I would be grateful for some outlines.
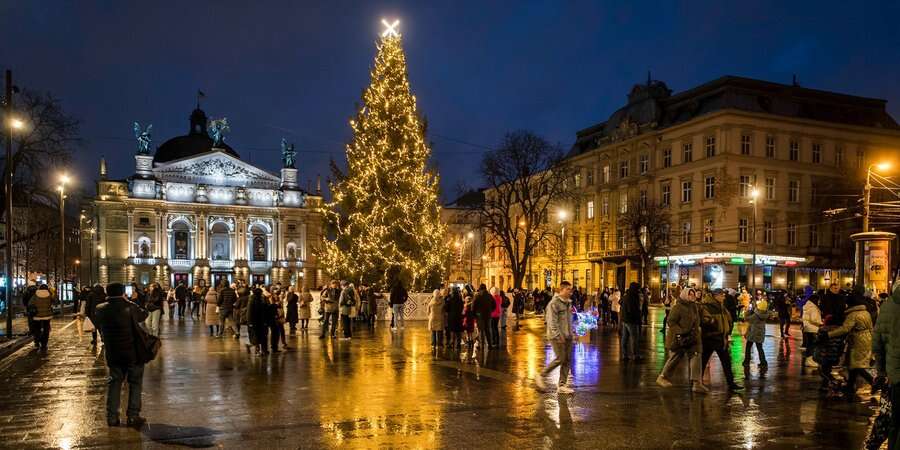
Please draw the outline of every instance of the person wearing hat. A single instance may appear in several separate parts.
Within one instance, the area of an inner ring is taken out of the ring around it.
[[[730,354],[727,347],[732,326],[732,316],[724,304],[726,293],[723,289],[719,288],[704,297],[701,306],[701,333],[702,349],[701,366],[704,374],[708,366],[709,361],[713,353],[717,355],[730,390],[739,390],[743,388],[734,381]]]
[[[871,317],[866,307],[865,301],[860,292],[849,296],[843,324],[839,327],[828,332],[820,331],[827,339],[848,335],[847,355],[848,355],[849,376],[846,388],[849,396],[855,395],[855,385],[857,377],[862,377],[871,385],[874,381],[872,375],[868,372],[872,354],[872,343],[873,327]]]

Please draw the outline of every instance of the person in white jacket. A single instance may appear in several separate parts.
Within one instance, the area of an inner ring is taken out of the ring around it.
[[[820,297],[816,294],[812,294],[804,305],[802,313],[803,328],[803,340],[806,344],[804,351],[804,364],[808,367],[814,368],[819,366],[812,358],[816,343],[819,327],[823,325],[821,311],[818,305]]]

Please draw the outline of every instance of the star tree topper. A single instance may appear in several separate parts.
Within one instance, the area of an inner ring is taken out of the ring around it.
[[[395,19],[392,23],[388,23],[387,19],[382,19],[382,24],[387,28],[383,32],[381,36],[384,37],[398,37],[399,33],[396,28],[400,23],[399,19]]]

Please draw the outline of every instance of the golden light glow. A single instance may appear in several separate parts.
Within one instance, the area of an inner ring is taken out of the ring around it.
[[[17,118],[11,118],[9,121],[9,125],[12,129],[17,130],[21,130],[25,128],[25,122]]]
[[[383,32],[381,36],[383,37],[398,37],[399,33],[396,29],[400,22],[398,18],[392,23],[388,23],[386,19],[382,19],[381,22],[387,28]]]
[[[878,171],[883,172],[889,170],[892,166],[891,162],[883,162],[876,164],[875,167]]]
[[[759,197],[759,193],[758,189],[754,187],[754,188],[751,189],[750,193],[750,197],[755,200],[756,199]]]
[[[397,266],[412,277],[412,281],[425,279],[429,275],[441,271],[450,249],[445,240],[446,228],[440,218],[440,205],[438,198],[439,177],[426,166],[431,152],[424,134],[425,128],[410,88],[401,37],[396,29],[399,20],[389,23],[383,20],[386,29],[378,45],[374,64],[370,73],[370,84],[363,93],[362,106],[350,123],[354,139],[346,146],[347,168],[346,176],[331,187],[333,201],[320,209],[329,225],[335,228],[334,240],[324,239],[315,253],[331,276],[387,280],[388,270]]]
[[[474,233],[470,231],[471,232],[468,232],[466,236],[468,240],[469,239],[473,239],[474,237]]]
[[[60,175],[60,183],[63,185],[65,185],[69,183],[70,179],[69,175],[64,173]]]
[[[567,219],[568,215],[567,211],[563,210],[559,210],[557,213],[557,216],[560,221],[564,221]]]

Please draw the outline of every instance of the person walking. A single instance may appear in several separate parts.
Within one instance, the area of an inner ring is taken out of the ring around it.
[[[667,294],[664,294],[663,304],[664,308],[664,318],[660,332],[664,334],[666,333],[668,318],[671,311],[672,306],[674,302],[673,297],[671,293]]]
[[[328,330],[330,324],[330,336],[333,340],[336,336],[337,324],[341,291],[339,280],[332,280],[329,288],[323,290],[321,297],[321,304],[320,308],[323,316],[323,320],[321,333],[319,339],[324,339]]]
[[[847,335],[847,347],[849,374],[845,393],[852,399],[855,395],[857,378],[861,377],[867,381],[870,385],[874,385],[874,379],[869,372],[872,350],[872,337],[873,327],[870,315],[861,294],[850,295],[844,321],[841,326],[828,332],[820,332],[828,339]]]
[[[463,313],[463,330],[465,334],[465,342],[469,359],[472,359],[474,352],[475,330],[476,332],[477,316],[474,306],[474,298],[470,295],[466,295],[464,299]]]
[[[520,328],[520,322],[525,312],[525,293],[522,289],[516,288],[513,294],[513,298],[512,311],[515,317],[515,324],[514,328],[517,332]]]
[[[791,314],[792,308],[790,296],[785,292],[781,291],[777,291],[774,296],[773,302],[774,300],[779,321],[779,330],[781,338],[790,337],[790,332]]]
[[[205,323],[209,329],[209,335],[212,337],[217,337],[220,335],[219,326],[220,322],[219,317],[218,293],[214,288],[209,288],[206,293],[205,298]]]
[[[144,365],[138,359],[135,347],[135,327],[146,319],[148,315],[147,311],[124,298],[124,286],[120,283],[111,283],[106,287],[107,301],[96,306],[95,319],[103,340],[108,373],[106,410],[108,426],[120,426],[119,412],[122,382],[127,380],[129,393],[126,414],[126,424],[130,427],[140,428],[146,421],[140,414]]]
[[[95,313],[96,307],[106,301],[106,294],[104,288],[99,284],[95,284],[91,289],[84,306],[84,315],[94,324],[94,328],[91,332],[92,334],[91,346],[95,347],[97,343],[98,330],[97,330]]]
[[[175,295],[177,302],[177,307],[178,315],[179,319],[183,319],[185,314],[185,310],[187,305],[187,301],[189,294],[184,282],[180,282],[175,290]]]
[[[505,291],[501,290],[499,294],[501,298],[500,327],[503,331],[505,336],[506,332],[508,316],[509,308],[511,306],[511,302],[509,296]]]
[[[719,288],[714,290],[711,294],[704,297],[701,305],[701,336],[702,352],[701,365],[703,374],[707,371],[709,361],[713,353],[717,355],[727,382],[728,388],[733,391],[742,389],[742,387],[734,381],[731,358],[728,348],[732,319],[731,315],[724,305],[725,293],[723,289]]]
[[[294,286],[290,286],[286,298],[286,304],[287,308],[286,315],[286,320],[289,325],[291,336],[296,335],[297,325],[299,321],[299,296],[296,294]]]
[[[272,352],[279,352],[278,343],[280,341],[283,349],[289,349],[286,340],[285,324],[286,322],[286,313],[283,301],[284,296],[281,291],[276,289],[270,299],[270,310],[275,319],[270,322],[270,327],[272,339]]]
[[[248,353],[252,347],[256,349],[257,354],[268,355],[268,334],[267,315],[268,303],[264,297],[262,289],[257,287],[253,289],[247,308],[247,317],[249,340],[250,343],[246,345]]]
[[[827,323],[834,324],[841,324],[844,320],[845,311],[847,308],[847,297],[837,283],[832,283],[821,299],[820,306],[822,317],[826,319],[830,316],[831,318]]]
[[[353,284],[346,281],[342,281],[341,284],[343,288],[340,294],[340,304],[341,324],[343,332],[343,336],[342,340],[348,340],[352,339],[352,327],[353,323],[351,315],[358,302],[358,294]]]
[[[431,345],[433,350],[441,346],[443,342],[443,331],[445,327],[445,305],[444,298],[446,293],[439,289],[435,289],[431,298],[426,307],[426,312],[428,319],[428,328],[431,332]]]
[[[191,306],[190,307],[190,315],[193,320],[195,312],[197,317],[196,320],[200,319],[202,313],[200,303],[204,300],[207,293],[204,288],[198,284],[194,288],[191,294],[190,299]]]
[[[818,294],[812,294],[804,304],[802,312],[803,332],[803,339],[805,346],[803,353],[805,366],[811,368],[815,368],[819,365],[814,361],[813,357],[815,350],[819,329],[823,324],[822,316],[819,307],[820,298]]]
[[[491,316],[496,306],[496,302],[487,290],[486,285],[481,283],[473,301],[474,310],[477,318],[478,340],[480,351],[483,352],[492,344],[491,331]]]
[[[33,323],[33,336],[35,346],[43,351],[47,351],[51,327],[51,321],[53,317],[52,306],[52,296],[48,287],[46,284],[42,284],[33,295],[29,303],[30,313]]]
[[[611,324],[614,328],[618,328],[620,323],[619,316],[620,311],[622,306],[621,297],[621,292],[617,288],[613,288],[610,297],[610,305],[611,311],[610,316]]]
[[[900,282],[894,284],[891,296],[882,303],[874,328],[872,348],[875,359],[876,369],[880,379],[886,378],[889,386],[891,404],[900,407]],[[892,414],[888,437],[888,445],[890,449],[900,449],[900,414]]]
[[[449,333],[448,342],[450,348],[459,351],[461,347],[462,332],[464,331],[464,318],[463,314],[464,308],[464,303],[459,287],[453,287],[449,295],[446,299],[445,304],[447,324],[447,329]]]
[[[769,317],[768,304],[765,299],[761,298],[753,303],[744,314],[744,319],[748,324],[745,336],[745,354],[743,362],[743,366],[746,372],[749,368],[752,357],[752,349],[755,344],[758,353],[759,361],[758,367],[762,371],[767,370],[767,362],[763,348],[763,344],[765,339],[765,330],[766,322]]]
[[[632,360],[637,359],[638,340],[643,318],[642,307],[641,291],[637,282],[631,282],[622,302],[621,313],[621,318],[622,326],[620,332],[620,355],[622,360]]]
[[[299,295],[298,302],[298,318],[300,322],[300,330],[308,330],[309,321],[311,314],[311,305],[313,301],[313,297],[308,287],[303,289],[303,292]]]
[[[500,344],[499,324],[502,311],[502,298],[499,290],[494,286],[491,290],[491,296],[494,302],[494,307],[490,314],[490,344],[491,348],[498,348]]]
[[[571,394],[575,392],[568,382],[570,363],[573,347],[572,320],[571,285],[568,281],[562,281],[558,292],[551,300],[545,309],[546,335],[554,352],[555,358],[540,373],[535,379],[535,384],[540,391],[546,391],[546,385],[543,379],[553,370],[559,367],[559,375],[557,392],[561,394]]]
[[[234,319],[233,321],[235,325],[235,339],[240,340],[240,331],[242,325],[247,325],[247,310],[250,298],[250,290],[245,282],[238,279],[236,293],[237,297],[232,314]]]
[[[391,288],[389,302],[392,310],[393,330],[401,330],[405,328],[405,321],[403,316],[404,306],[408,298],[408,293],[402,282],[398,276]]]
[[[217,296],[218,305],[219,327],[218,336],[224,338],[226,334],[226,330],[230,327],[235,336],[239,334],[235,325],[234,309],[237,302],[237,291],[224,279]]]
[[[161,287],[158,283],[152,283],[145,297],[146,301],[143,306],[148,312],[148,317],[146,321],[146,326],[149,333],[155,336],[159,336],[160,330],[160,321],[162,313],[163,291]]]
[[[669,329],[665,336],[665,343],[669,356],[655,383],[662,387],[672,387],[670,379],[672,374],[682,359],[687,359],[691,389],[695,393],[704,394],[709,392],[708,388],[702,384],[701,355],[702,351],[701,336],[701,320],[699,308],[696,299],[696,293],[694,289],[682,290],[682,298],[673,306],[668,323]]]

